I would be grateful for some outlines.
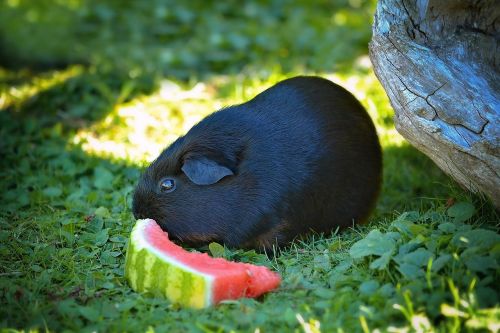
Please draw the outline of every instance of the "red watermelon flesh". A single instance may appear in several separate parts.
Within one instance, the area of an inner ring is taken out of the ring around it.
[[[229,300],[244,297],[256,297],[278,287],[281,281],[279,274],[271,271],[266,267],[243,263],[232,262],[221,258],[213,258],[204,253],[198,253],[188,252],[168,239],[168,234],[162,230],[154,220],[149,219],[144,221],[143,234],[144,240],[165,256],[171,258],[182,265],[186,266],[193,271],[213,277],[211,288],[211,304],[216,304],[223,300]]]

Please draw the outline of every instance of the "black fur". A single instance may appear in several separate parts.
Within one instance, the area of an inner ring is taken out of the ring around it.
[[[345,89],[325,79],[314,77],[297,77],[280,82],[244,104],[229,107],[212,114],[193,127],[185,136],[179,138],[158,157],[144,173],[134,193],[133,212],[136,218],[154,218],[172,237],[188,243],[197,244],[218,241],[230,246],[245,247],[268,247],[275,243],[285,244],[295,237],[312,231],[325,232],[365,221],[374,206],[381,185],[381,151],[373,123],[359,102]],[[197,165],[216,168],[200,174],[219,175],[199,186],[181,170],[188,161],[207,161],[212,162]],[[160,193],[159,182],[166,177],[174,178],[178,186],[172,193]],[[219,174],[217,167],[225,168]]]

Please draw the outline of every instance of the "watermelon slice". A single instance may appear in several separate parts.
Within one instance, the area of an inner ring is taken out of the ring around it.
[[[220,258],[213,258],[204,253],[197,253],[189,252],[169,240],[167,233],[163,231],[155,221],[151,219],[137,220],[132,231],[126,256],[125,275],[132,289],[139,292],[145,292],[164,297],[175,303],[196,308],[201,308],[216,304],[224,300],[230,300],[245,297],[256,297],[279,286],[281,279],[279,275],[265,267],[242,263],[231,262]]]

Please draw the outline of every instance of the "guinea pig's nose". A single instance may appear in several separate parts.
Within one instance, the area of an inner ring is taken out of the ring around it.
[[[132,205],[132,211],[133,215],[136,220],[141,219],[145,219],[150,217],[146,215],[148,210],[144,207],[143,203],[135,198],[134,199]]]

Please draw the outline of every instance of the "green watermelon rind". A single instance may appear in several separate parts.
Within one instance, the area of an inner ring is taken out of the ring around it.
[[[150,220],[138,220],[132,231],[127,251],[125,267],[125,276],[133,290],[143,293],[149,293],[155,296],[160,296],[165,297],[172,302],[185,306],[196,308],[202,308],[212,305],[212,294],[213,276],[197,271],[191,268],[162,252],[147,242],[145,238],[145,229]]]

